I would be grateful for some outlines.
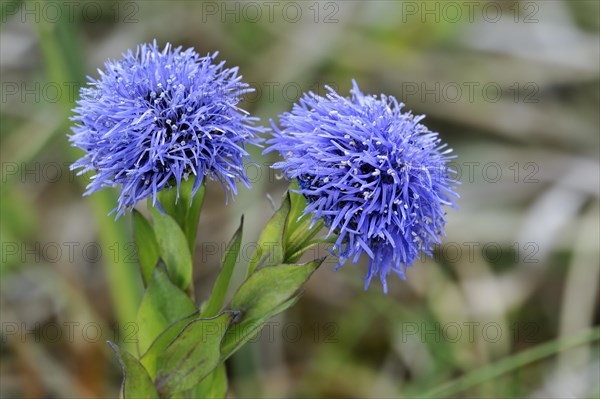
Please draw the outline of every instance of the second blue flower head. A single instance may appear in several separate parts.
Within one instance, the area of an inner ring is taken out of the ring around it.
[[[411,265],[422,253],[431,254],[433,245],[440,242],[446,220],[443,206],[454,206],[454,182],[447,164],[452,156],[437,134],[428,130],[421,122],[424,117],[401,111],[404,106],[393,97],[364,95],[355,82],[349,98],[341,96],[331,88],[325,97],[310,93],[304,95],[291,111],[280,116],[280,127],[274,125],[274,137],[268,141],[269,147],[266,152],[277,150],[285,160],[274,164],[290,179],[297,179],[302,193],[310,202],[305,211],[313,214],[315,219],[323,219],[330,228],[330,232],[338,235],[335,248],[340,258],[339,267],[349,258],[356,262],[362,253],[366,253],[370,259],[366,282],[367,287],[372,278],[378,275],[387,293],[387,276],[393,272],[404,278],[406,267]]]

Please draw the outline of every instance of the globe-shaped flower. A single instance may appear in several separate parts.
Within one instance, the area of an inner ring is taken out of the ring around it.
[[[134,53],[130,50],[119,60],[107,62],[98,80],[90,78],[87,87],[82,87],[73,119],[76,123],[70,138],[73,144],[87,153],[71,167],[80,170],[80,174],[90,171],[95,173],[85,195],[107,187],[121,186],[117,210],[117,217],[140,200],[151,196],[156,206],[159,190],[175,186],[178,192],[182,179],[194,178],[193,195],[198,190],[205,176],[219,180],[227,191],[236,194],[236,180],[250,186],[242,162],[248,155],[244,148],[245,143],[257,144],[256,133],[265,129],[253,126],[257,119],[238,107],[240,96],[251,90],[247,84],[242,83],[237,68],[224,68],[224,62],[213,63],[217,53],[202,58],[192,49],[173,48],[168,43],[162,52],[155,43],[141,44]]]
[[[447,167],[451,152],[435,133],[431,132],[419,122],[425,117],[402,111],[403,106],[393,97],[364,95],[353,80],[352,98],[341,97],[331,87],[325,98],[312,93],[305,94],[289,113],[284,113],[280,118],[281,129],[274,125],[274,133],[265,152],[276,150],[286,159],[273,165],[283,171],[287,178],[298,180],[300,191],[309,201],[304,213],[313,213],[315,220],[321,218],[338,237],[334,249],[340,257],[339,267],[349,258],[356,262],[363,252],[371,258],[365,284],[365,290],[374,276],[378,275],[387,293],[387,277],[392,271],[405,279],[405,268],[413,263],[422,252],[431,255],[433,245],[440,242],[445,222],[444,205],[455,206],[452,199],[454,182]]]

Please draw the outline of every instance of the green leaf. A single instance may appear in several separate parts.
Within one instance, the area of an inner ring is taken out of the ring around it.
[[[255,336],[266,324],[274,316],[286,310],[295,304],[302,295],[298,294],[267,312],[261,317],[243,320],[236,324],[232,324],[230,328],[227,332],[223,340],[221,351],[221,356],[223,362],[243,346],[247,342]]]
[[[223,356],[227,357],[252,337],[264,324],[268,319],[286,309],[295,303],[295,294],[324,260],[320,259],[301,265],[280,265],[262,268],[249,277],[240,287],[234,296],[231,307],[235,311],[239,311],[241,316],[231,328],[223,342]]]
[[[239,227],[230,242],[222,258],[222,267],[210,297],[208,300],[206,305],[202,312],[202,317],[212,317],[216,315],[223,305],[229,286],[230,282],[239,254],[242,240],[243,222],[243,216]]]
[[[109,341],[109,345],[115,353],[123,370],[123,380],[121,390],[122,397],[125,399],[138,399],[147,398],[158,399],[159,396],[150,377],[145,369],[140,363],[132,354],[125,350],[121,350],[117,345]]]
[[[305,196],[291,191],[300,189],[295,179],[290,185],[287,193],[290,203],[290,210],[287,217],[283,235],[284,241],[285,263],[293,263],[297,261],[308,247],[307,242],[314,238],[321,230],[324,225],[322,220],[316,221],[311,229],[312,219],[309,214],[304,214],[304,210],[307,206],[307,202]]]
[[[140,360],[142,364],[147,370],[152,379],[156,376],[158,357],[164,350],[182,331],[190,322],[200,317],[199,311],[195,311],[195,312],[170,324],[166,329],[162,331],[152,343],[146,352],[142,356]]]
[[[215,369],[220,361],[220,348],[222,339],[227,330],[235,312],[227,312],[211,319],[197,319],[188,324],[184,329],[159,356],[158,362],[160,368],[155,379],[155,385],[160,395],[164,397],[168,397],[175,393],[190,389]]]
[[[187,215],[183,227],[184,232],[188,240],[191,255],[195,254],[195,247],[197,230],[199,222],[200,214],[205,195],[205,184],[203,183],[198,190],[193,200],[191,200],[191,188],[189,194],[190,199],[186,198],[186,202],[192,201],[190,207],[188,209]]]
[[[262,268],[245,281],[235,294],[232,303],[232,309],[242,312],[244,318],[250,318],[259,317],[291,297],[308,279],[311,275],[322,263],[323,259],[321,259],[299,265],[289,265],[285,264],[269,267]]]
[[[290,184],[288,190],[286,194],[289,198],[290,204],[290,209],[287,222],[286,220],[286,229],[289,234],[293,233],[299,225],[298,221],[301,219],[305,220],[310,219],[308,215],[304,215],[304,210],[307,204],[306,198],[301,194],[292,191],[299,190],[299,186],[297,180],[293,180]]]
[[[204,399],[223,399],[226,397],[228,385],[225,365],[221,363],[219,366],[198,384],[190,390],[185,393],[184,398],[195,399],[201,398]]]
[[[185,235],[175,220],[170,215],[161,213],[156,207],[150,207],[154,222],[154,229],[161,256],[166,265],[169,275],[174,283],[183,290],[189,290],[192,278],[192,260],[191,256]]]
[[[298,261],[305,250],[319,244],[310,242],[321,230],[324,225],[323,220],[317,220],[311,229],[312,220],[311,216],[303,214],[307,204],[306,198],[302,195],[291,191],[300,189],[295,180],[283,197],[281,205],[262,231],[257,244],[257,248],[250,261],[247,277],[251,275],[258,267],[269,266],[284,263],[294,263]]]
[[[194,305],[187,295],[171,282],[163,268],[159,265],[155,269],[153,273],[148,287],[142,299],[136,320],[138,326],[140,326],[138,334],[138,352],[142,353],[146,352],[155,339],[170,325],[174,322],[194,312],[196,309]]]
[[[333,244],[337,241],[337,236],[332,234],[327,238],[323,237],[315,238],[310,239],[306,241],[295,250],[295,252],[286,253],[286,263],[294,263],[298,261],[302,256],[305,253],[309,250],[314,248],[318,248],[322,244]]]
[[[284,248],[283,237],[285,225],[290,208],[290,200],[288,195],[285,195],[280,207],[266,225],[259,237],[257,244],[257,248],[250,261],[247,276],[251,276],[258,267],[266,266],[270,266],[282,263],[284,260]]]
[[[200,212],[203,202],[205,194],[205,183],[201,184],[193,199],[192,198],[192,190],[195,179],[191,178],[186,181],[181,182],[179,193],[179,198],[177,201],[177,191],[175,188],[168,190],[162,190],[158,195],[158,199],[165,212],[175,220],[185,234],[188,244],[190,254],[194,255],[197,229],[199,221]]]
[[[159,249],[153,228],[147,220],[141,213],[134,209],[133,214],[134,239],[135,241],[143,279],[145,285],[147,286],[151,278],[153,270],[157,263],[159,256]]]

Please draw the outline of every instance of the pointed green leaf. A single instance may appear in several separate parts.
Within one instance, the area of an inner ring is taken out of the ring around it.
[[[147,286],[151,278],[153,270],[157,263],[159,256],[159,250],[154,231],[152,227],[145,217],[141,213],[134,209],[133,214],[134,239],[135,241],[143,279],[145,285]]]
[[[203,202],[205,194],[205,183],[201,184],[192,200],[192,190],[195,179],[191,178],[186,181],[181,182],[179,193],[179,199],[177,199],[177,190],[173,188],[169,190],[162,190],[158,195],[158,199],[165,212],[175,220],[185,234],[188,244],[190,254],[194,254],[196,235],[200,212]]]
[[[188,324],[184,329],[159,356],[158,362],[160,366],[155,379],[155,385],[160,395],[168,397],[175,393],[187,390],[193,387],[216,368],[220,360],[220,348],[222,339],[228,328],[232,318],[236,313],[228,312],[211,319],[197,319]]]
[[[290,203],[289,196],[285,194],[280,207],[266,225],[259,237],[257,244],[257,248],[250,261],[247,275],[251,276],[258,267],[274,265],[284,262],[284,252],[283,235],[287,218],[290,208]]]
[[[189,290],[192,278],[192,259],[185,235],[175,220],[167,214],[163,214],[156,207],[150,207],[154,223],[154,230],[160,251],[161,257],[165,263],[172,281],[179,287],[184,290]]]
[[[201,398],[206,399],[223,399],[226,397],[228,385],[225,365],[221,363],[217,368],[197,385],[185,393],[184,398],[195,399]]]
[[[150,377],[145,369],[140,363],[132,354],[125,350],[121,350],[117,345],[109,341],[109,345],[115,353],[123,370],[123,380],[121,390],[122,397],[125,399],[158,399],[159,396]]]
[[[190,252],[193,256],[195,252],[196,235],[200,217],[201,210],[205,195],[205,184],[203,183],[198,190],[192,201],[187,213],[186,219],[183,225],[183,229],[188,241]],[[186,202],[191,201],[191,187],[188,195],[186,198]]]
[[[243,216],[239,227],[229,244],[222,258],[222,267],[210,297],[208,300],[206,305],[202,312],[202,317],[212,317],[216,315],[223,305],[229,286],[232,275],[238,258],[241,246],[243,226]]]
[[[240,315],[224,339],[222,352],[225,359],[247,341],[254,336],[267,320],[295,303],[296,293],[323,261],[323,258],[305,264],[297,265],[280,265],[262,268],[249,277],[240,287],[234,296],[231,307],[235,311],[239,311]]]
[[[294,263],[298,261],[307,251],[312,249],[317,248],[322,244],[333,244],[337,241],[337,236],[332,234],[328,237],[323,237],[313,238],[306,241],[293,252],[286,254],[286,263]]]
[[[234,296],[232,303],[232,310],[241,311],[244,319],[248,319],[259,317],[291,297],[308,279],[311,275],[322,263],[323,259],[321,259],[299,265],[280,265],[262,268],[246,280],[240,287]]]
[[[164,350],[182,331],[190,322],[200,317],[200,313],[197,311],[170,324],[166,329],[162,331],[152,343],[146,352],[142,356],[140,360],[142,364],[146,369],[151,378],[156,377],[158,357]]]
[[[140,326],[138,334],[138,353],[144,353],[158,336],[170,325],[174,322],[192,313],[196,310],[194,305],[187,295],[172,283],[163,268],[159,265],[155,269],[152,275],[149,285],[144,294],[137,316],[137,325]]]
[[[223,362],[243,346],[247,342],[255,336],[266,324],[274,316],[286,310],[295,304],[302,295],[298,294],[267,312],[261,317],[256,317],[253,319],[246,319],[231,325],[223,340],[221,350],[221,358]]]
[[[284,246],[285,256],[284,263],[293,263],[297,261],[302,254],[301,248],[307,247],[307,243],[320,232],[325,223],[321,220],[316,221],[311,229],[312,219],[309,214],[304,214],[304,210],[307,205],[307,201],[304,195],[292,191],[300,189],[295,179],[290,185],[287,193],[290,203],[290,210],[286,222],[284,232]],[[295,255],[299,252],[299,256]]]
[[[306,208],[307,202],[306,198],[301,194],[297,193],[293,191],[299,190],[299,186],[297,180],[293,180],[290,184],[286,195],[289,196],[290,204],[290,208],[288,220],[286,222],[286,228],[289,233],[293,233],[298,224],[299,219],[305,219],[309,215],[304,215],[304,209]]]

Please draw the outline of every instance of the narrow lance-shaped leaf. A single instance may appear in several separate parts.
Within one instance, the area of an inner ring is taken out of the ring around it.
[[[222,362],[219,366],[198,384],[194,387],[185,393],[184,398],[195,399],[201,398],[206,399],[222,399],[226,398],[228,385],[225,366]]]
[[[287,218],[290,208],[289,196],[285,194],[280,207],[266,225],[259,237],[257,244],[257,248],[250,261],[247,275],[249,276],[253,274],[257,267],[262,266],[266,266],[278,264],[284,262],[284,250],[283,235]]]
[[[306,282],[311,275],[320,265],[324,259],[320,259],[303,264],[297,265],[290,265],[284,264],[270,267],[266,267],[258,271],[245,282],[238,290],[234,296],[231,306],[233,310],[238,310],[242,312],[244,318],[252,318],[260,316],[289,298]]]
[[[290,204],[290,210],[287,217],[283,235],[284,249],[284,263],[293,263],[298,261],[304,251],[310,247],[309,243],[321,230],[324,225],[323,220],[319,219],[313,223],[311,216],[304,213],[307,203],[306,198],[301,194],[294,192],[299,189],[298,183],[295,179],[290,184],[287,194]]]
[[[223,305],[229,286],[230,282],[239,254],[242,240],[243,222],[243,216],[239,227],[228,245],[222,259],[222,265],[221,270],[214,285],[213,291],[202,312],[202,317],[212,317],[216,315]]]
[[[171,324],[177,320],[194,312],[196,309],[194,305],[187,295],[172,283],[163,268],[159,264],[154,271],[148,287],[145,292],[136,318],[139,327],[138,338],[138,350],[140,354],[145,352],[156,338]]]
[[[234,296],[231,307],[235,311],[240,311],[241,319],[233,325],[223,341],[223,356],[227,357],[253,336],[255,331],[270,318],[293,304],[293,302],[288,303],[307,280],[324,260],[320,259],[305,264],[297,265],[280,265],[262,268],[249,277],[240,287]]]
[[[144,283],[147,287],[159,257],[159,249],[153,228],[145,217],[141,213],[134,209],[133,212],[133,220],[134,238],[136,245],[142,275]]]
[[[195,179],[191,178],[181,182],[179,193],[179,199],[177,199],[177,190],[173,188],[169,190],[162,190],[158,195],[158,199],[165,212],[175,220],[185,234],[190,253],[193,257],[195,246],[196,236],[200,213],[205,194],[205,184],[203,181],[192,199],[192,192]]]
[[[305,226],[303,222],[308,222],[308,226],[310,226],[311,219],[309,215],[304,215],[304,210],[307,205],[307,201],[304,195],[294,192],[300,189],[297,180],[293,180],[290,184],[286,194],[289,198],[290,204],[290,209],[288,217],[286,221],[286,230],[290,238],[301,226]]]
[[[158,358],[164,350],[183,330],[190,322],[199,318],[200,318],[200,313],[196,310],[195,312],[172,323],[157,336],[145,353],[143,353],[140,360],[142,364],[146,369],[151,378],[155,378],[158,366]]]
[[[125,399],[158,399],[159,395],[155,388],[151,379],[144,367],[140,363],[132,354],[125,350],[121,350],[117,345],[109,341],[109,345],[115,353],[123,370],[123,378],[121,390],[122,397]]]
[[[256,336],[260,330],[264,327],[271,318],[278,314],[283,312],[297,303],[301,296],[301,292],[265,313],[260,317],[244,320],[232,325],[223,339],[221,350],[221,358],[223,362],[243,346],[247,342]]]
[[[318,249],[321,244],[326,244],[333,245],[337,239],[336,235],[333,234],[328,237],[319,237],[310,239],[302,243],[295,252],[286,253],[286,263],[296,263],[308,250]]]
[[[160,251],[161,257],[165,263],[172,281],[179,287],[184,290],[189,290],[192,278],[192,259],[185,235],[175,220],[167,214],[163,214],[156,207],[150,207],[154,223],[154,230]]]
[[[212,319],[197,319],[188,324],[184,329],[160,355],[158,361],[160,366],[155,379],[155,386],[161,396],[168,397],[178,392],[184,391],[193,387],[216,368],[220,361],[220,348],[222,339],[228,328],[232,318],[236,313],[227,311]]]

